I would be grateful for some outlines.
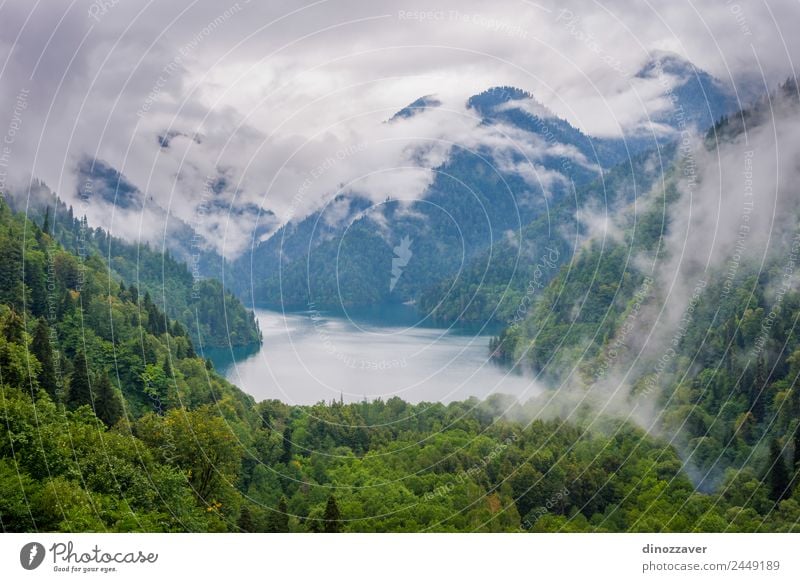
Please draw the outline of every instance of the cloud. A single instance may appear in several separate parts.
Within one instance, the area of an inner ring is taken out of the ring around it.
[[[12,120],[14,101],[21,90],[29,90],[28,105],[10,155],[8,183],[23,184],[33,175],[42,178],[66,200],[77,202],[77,164],[84,158],[100,158],[118,169],[159,207],[191,223],[221,252],[232,257],[246,247],[255,227],[263,237],[276,228],[240,211],[245,208],[271,209],[281,220],[313,210],[346,185],[373,198],[419,196],[431,179],[430,173],[405,167],[422,164],[431,168],[446,157],[454,145],[468,147],[476,142],[475,123],[463,109],[464,99],[493,85],[514,85],[531,91],[545,107],[592,135],[615,135],[665,106],[653,80],[629,78],[655,48],[675,51],[738,89],[769,86],[792,73],[800,42],[788,27],[796,20],[797,7],[787,4],[738,7],[711,1],[653,7],[629,0],[590,7],[576,1],[536,3],[504,0],[487,5],[476,0],[444,0],[432,11],[429,3],[318,1],[302,5],[284,0],[266,3],[201,1],[189,4],[80,1],[56,7],[13,0],[0,7],[0,129]],[[148,220],[88,207],[90,219],[124,235],[157,241],[163,234]],[[415,99],[434,93],[443,105],[388,128],[383,122]],[[205,184],[221,174],[226,178],[208,212],[195,221],[206,194]],[[298,193],[312,172],[329,158],[365,145],[313,179],[301,201]],[[178,132],[166,149],[157,138],[167,132]]]

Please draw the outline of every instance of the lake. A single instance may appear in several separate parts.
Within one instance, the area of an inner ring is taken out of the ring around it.
[[[255,311],[263,336],[261,348],[204,350],[219,372],[257,400],[278,399],[290,404],[305,404],[342,399],[349,402],[397,396],[409,402],[432,401],[449,402],[474,396],[482,399],[494,393],[509,394],[526,399],[540,392],[533,380],[497,364],[489,359],[488,342],[490,337],[485,330],[447,329],[427,325],[411,306],[393,306],[346,315],[321,312],[284,313],[265,309]]]

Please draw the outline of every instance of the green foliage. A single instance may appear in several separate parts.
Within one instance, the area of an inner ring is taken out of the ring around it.
[[[112,236],[101,228],[90,228],[85,218],[74,217],[72,206],[68,207],[42,184],[35,184],[32,193],[38,203],[25,207],[26,215],[47,227],[41,229],[29,222],[28,231],[51,244],[54,239],[78,256],[103,257],[114,278],[135,283],[144,292],[151,304],[168,317],[180,321],[181,334],[206,347],[243,346],[260,343],[261,337],[253,312],[246,310],[240,301],[216,279],[203,277],[197,268],[193,271],[166,251],[159,251],[146,244],[132,244]],[[69,289],[76,289],[80,279],[80,263],[75,256],[58,252],[54,258],[48,252],[46,244],[42,250],[26,250],[25,283],[30,287],[33,314],[38,315],[44,311],[44,286],[31,285],[33,281],[45,281],[48,260],[54,259],[56,272]],[[19,301],[23,297],[20,278],[21,248],[15,241],[2,239],[0,245],[0,277],[19,284],[8,289],[5,295],[0,287],[0,302],[20,307]],[[156,318],[147,304],[143,310],[148,312],[150,331],[164,333],[164,317]],[[132,286],[130,300],[138,301],[138,289]],[[197,248],[197,257],[206,255]]]
[[[89,371],[88,364],[85,353],[81,350],[77,354],[74,360],[73,369],[69,383],[69,389],[66,403],[72,410],[85,405],[93,406],[93,395],[89,377]]]
[[[60,383],[56,369],[55,362],[57,355],[53,353],[53,348],[50,341],[50,329],[45,319],[40,317],[37,321],[31,345],[31,353],[41,365],[41,371],[37,378],[39,386],[46,390],[53,400],[57,399],[57,395]]]
[[[676,392],[676,419],[694,403],[701,403],[689,430],[696,456],[711,464],[735,422],[751,426],[753,444],[736,435],[737,469],[721,473],[719,493],[696,492],[676,448],[623,422],[591,422],[591,428],[554,420],[531,420],[525,408],[509,411],[498,400],[409,404],[396,397],[383,401],[292,406],[275,401],[257,403],[221,378],[195,353],[185,331],[134,286],[116,283],[100,257],[79,258],[65,251],[31,223],[0,206],[0,244],[12,237],[29,252],[49,255],[43,306],[16,300],[0,305],[0,526],[5,531],[697,531],[796,531],[800,520],[800,490],[795,469],[786,466],[788,444],[770,458],[756,444],[766,432],[785,445],[796,432],[799,399],[790,375],[800,370],[800,340],[790,326],[778,326],[768,341],[788,345],[788,357],[766,356],[760,372],[754,370],[728,408],[722,393],[735,384],[701,370],[697,381],[721,384],[704,392],[690,380]],[[599,278],[598,300],[587,300],[586,324],[601,325],[606,312],[622,318],[637,280],[612,285],[622,259],[617,248],[589,250],[575,277],[586,293],[583,270],[610,259],[607,274]],[[708,346],[713,359],[726,341],[755,342],[745,324],[742,338],[723,334]],[[729,317],[747,318],[746,309],[762,308],[739,294]],[[787,293],[782,308],[800,311],[800,298]],[[764,398],[764,421],[749,413],[758,398]],[[17,284],[0,279],[0,293],[12,294]],[[556,326],[564,324],[558,300],[546,293],[555,306]],[[725,422],[712,431],[709,415],[718,413]],[[578,290],[564,290],[570,302],[582,298]],[[697,317],[708,317],[704,303],[698,306]],[[734,357],[733,374],[745,367]],[[688,333],[685,342],[703,342]],[[755,452],[752,467],[743,463]],[[63,372],[66,392],[58,387]],[[778,354],[771,342],[766,354]],[[767,418],[779,418],[770,429]]]
[[[335,497],[331,494],[328,498],[323,516],[323,531],[326,533],[337,533],[341,531],[340,520],[340,512]]]
[[[677,258],[668,256],[663,240],[669,233],[678,195],[678,183],[684,173],[683,161],[676,160],[644,206],[644,213],[622,212],[614,218],[620,232],[610,240],[595,238],[576,255],[541,292],[538,301],[522,320],[511,323],[489,345],[496,359],[534,370],[541,377],[576,388],[577,398],[603,388],[603,382],[614,372],[622,405],[633,410],[642,405],[658,410],[652,429],[669,437],[685,459],[687,468],[699,489],[710,492],[732,481],[751,493],[749,498],[736,498],[732,503],[746,507],[739,513],[726,514],[731,529],[754,525],[748,512],[772,517],[775,512],[790,511],[798,483],[800,392],[797,382],[800,371],[800,338],[795,325],[800,317],[800,293],[786,279],[794,268],[797,236],[787,232],[775,237],[763,258],[755,259],[738,250],[716,267],[709,267],[698,282],[681,281],[690,290],[673,295],[673,302],[681,305],[672,322],[661,317],[667,292],[658,286],[659,269]],[[738,121],[724,119],[717,128],[719,136],[736,136]],[[754,121],[765,113],[757,108],[742,115]],[[746,483],[731,475],[727,470],[745,471]],[[793,116],[800,111],[796,103],[786,105]]]
[[[112,385],[110,378],[107,374],[100,374],[95,383],[94,390],[94,410],[97,417],[107,425],[112,426],[118,422],[123,416],[124,410],[122,400],[118,392]]]

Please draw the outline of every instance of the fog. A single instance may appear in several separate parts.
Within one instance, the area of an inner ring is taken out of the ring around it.
[[[376,199],[420,196],[430,180],[430,173],[397,171],[411,164],[430,170],[447,157],[453,143],[468,148],[482,137],[464,104],[467,97],[495,85],[516,85],[532,92],[545,107],[592,135],[619,136],[623,131],[652,130],[649,120],[667,108],[659,80],[634,75],[644,62],[661,49],[676,52],[731,86],[746,101],[755,84],[772,84],[790,74],[797,47],[794,35],[784,33],[789,5],[732,7],[712,1],[655,8],[628,0],[589,6],[583,3],[443,2],[433,11],[423,4],[316,2],[301,6],[288,2],[252,3],[245,0],[222,5],[204,1],[185,6],[82,1],[57,7],[11,1],[0,7],[0,110],[15,130],[4,185],[24,190],[32,177],[40,178],[69,203],[78,203],[77,164],[97,157],[121,171],[146,197],[140,209],[112,209],[92,202],[84,209],[92,222],[128,239],[164,242],[164,211],[195,227],[213,249],[231,258],[242,253],[257,228],[256,240],[268,236],[284,221],[311,213],[347,183]],[[382,123],[419,96],[432,94],[443,102],[439,115],[428,112],[396,124]],[[207,181],[225,177],[211,208],[198,219],[198,210],[206,200]],[[329,159],[347,158],[327,168],[298,196],[303,184]],[[27,107],[17,121],[13,107],[21,90],[27,92]],[[169,147],[162,147],[158,137],[174,131]],[[258,215],[269,210],[277,216],[275,223]],[[523,136],[505,136],[523,144],[533,141]]]

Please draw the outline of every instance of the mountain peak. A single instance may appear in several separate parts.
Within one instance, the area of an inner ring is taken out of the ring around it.
[[[96,158],[84,157],[79,162],[77,168],[79,188],[77,195],[83,199],[94,198],[99,199],[109,204],[125,209],[142,207],[142,195],[138,188],[116,169],[105,161]]]
[[[497,86],[488,89],[480,93],[469,98],[467,103],[468,107],[474,109],[483,114],[487,114],[493,109],[500,105],[513,101],[519,101],[528,99],[534,100],[533,95],[529,92],[519,88],[510,86]]]
[[[691,62],[680,55],[669,51],[661,50],[653,50],[648,53],[648,58],[636,74],[635,78],[651,78],[656,77],[661,73],[683,77],[693,74],[701,74],[709,76],[706,72],[698,68]]]
[[[426,95],[417,99],[393,115],[389,120],[389,122],[394,122],[403,119],[407,119],[419,114],[429,109],[441,106],[441,101],[434,95]]]
[[[639,79],[654,80],[665,75],[676,79],[672,85],[665,91],[665,95],[671,94],[673,102],[680,103],[683,110],[683,121],[681,122],[673,109],[661,112],[653,116],[652,120],[679,129],[681,123],[704,130],[711,126],[723,116],[738,110],[738,103],[729,87],[715,77],[678,54],[661,50],[650,52],[647,60],[634,77]]]

